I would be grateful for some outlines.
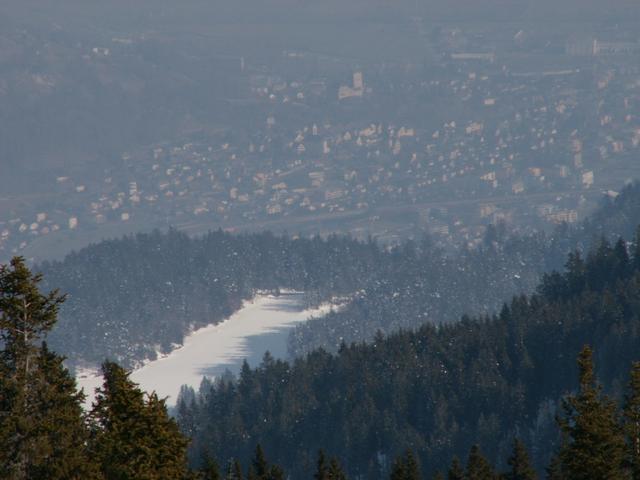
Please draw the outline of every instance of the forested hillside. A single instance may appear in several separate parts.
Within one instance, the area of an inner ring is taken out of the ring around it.
[[[259,369],[244,367],[238,379],[222,378],[211,384],[205,382],[197,395],[184,389],[178,407],[182,429],[193,437],[192,458],[199,459],[204,451],[216,452],[217,458],[248,457],[257,442],[268,446],[271,458],[297,479],[310,470],[319,447],[337,455],[351,478],[384,478],[394,457],[412,448],[429,474],[446,470],[453,456],[464,457],[472,445],[480,444],[491,462],[498,464],[509,455],[513,438],[520,437],[529,446],[538,469],[545,467],[560,441],[555,419],[561,397],[577,388],[574,360],[585,344],[593,344],[598,374],[607,390],[620,399],[632,361],[640,356],[640,237],[631,244],[603,242],[584,258],[579,252],[570,254],[565,272],[546,275],[534,295],[516,297],[495,316],[464,317],[459,323],[437,326],[426,324],[416,331],[402,331],[386,337],[378,335],[372,343],[344,345],[335,356],[320,349],[289,363],[266,357]]]
[[[238,380],[229,375],[213,383],[204,381],[198,394],[185,387],[178,402],[179,425],[167,415],[164,400],[141,391],[121,366],[107,360],[102,367],[104,380],[89,411],[82,411],[83,396],[61,358],[43,341],[56,322],[58,310],[66,298],[57,291],[41,292],[42,276],[32,274],[21,257],[0,268],[0,446],[0,474],[1,478],[94,479],[134,478],[196,480],[283,480],[290,477],[341,480],[361,478],[400,480],[442,479],[445,470],[450,480],[536,480],[525,443],[530,445],[538,470],[547,465],[547,479],[640,479],[640,429],[640,376],[638,319],[640,300],[640,229],[633,243],[602,241],[584,260],[578,251],[569,256],[565,273],[546,274],[535,296],[517,297],[497,315],[463,319],[459,324],[439,326],[426,325],[416,332],[401,331],[386,338],[379,334],[371,344],[343,346],[336,356],[319,350],[290,364],[265,356],[262,366],[253,370],[245,365]],[[192,469],[187,466],[187,445],[191,442]],[[598,377],[615,397],[603,394]],[[593,350],[582,342],[597,346],[595,374]],[[227,475],[222,474],[215,459],[221,459]],[[579,350],[576,372],[571,355]],[[466,455],[466,465],[455,454]],[[327,458],[323,449],[337,454]],[[253,458],[244,466],[240,459]]]
[[[380,276],[379,271],[388,264],[381,249],[373,243],[361,243],[345,238],[296,240],[265,234],[235,236],[217,231],[195,240],[173,230],[166,233],[142,234],[117,240],[104,242],[68,256],[63,262],[41,265],[48,283],[68,293],[68,300],[62,309],[60,325],[51,335],[51,342],[75,361],[81,360],[98,363],[105,358],[114,358],[130,366],[138,360],[154,356],[157,350],[166,351],[183,340],[183,336],[192,328],[218,322],[228,317],[259,290],[276,291],[280,288],[295,288],[309,293],[309,299],[328,299],[335,295],[347,294],[364,285],[367,278]]]
[[[51,333],[51,343],[75,362],[84,361],[96,364],[108,356],[130,366],[182,342],[184,336],[191,328],[220,321],[235,311],[258,291],[285,288],[304,290],[310,303],[326,301],[337,295],[353,299],[344,309],[327,317],[309,322],[293,332],[289,348],[295,356],[321,346],[335,352],[342,342],[370,340],[377,330],[390,333],[400,328],[413,328],[427,322],[437,324],[455,321],[468,312],[491,314],[514,294],[532,292],[543,273],[561,267],[568,252],[575,248],[584,249],[601,236],[630,235],[635,224],[640,223],[640,186],[629,186],[616,200],[606,200],[593,218],[574,229],[560,227],[551,235],[516,235],[499,226],[488,230],[484,243],[478,248],[446,253],[426,240],[419,242],[408,242],[393,248],[341,237],[297,239],[264,234],[233,235],[217,231],[196,239],[177,232],[144,234],[103,242],[67,256],[63,261],[40,265],[36,269],[44,272],[48,285],[58,287],[70,295],[62,310],[59,326]]]
[[[529,291],[537,278],[543,260],[535,246],[514,245],[513,252],[498,254],[490,247],[468,252],[455,259],[426,242],[417,245],[410,242],[390,250],[373,242],[365,243],[343,237],[292,239],[267,234],[235,235],[218,232],[194,239],[175,231],[143,234],[98,244],[66,257],[64,261],[40,266],[49,285],[59,287],[70,295],[61,312],[60,326],[51,334],[51,343],[75,361],[99,362],[106,357],[115,358],[129,365],[179,344],[189,329],[220,321],[239,309],[243,300],[249,299],[258,291],[288,288],[305,291],[308,303],[319,303],[340,295],[354,299],[354,305],[364,305],[371,314],[363,321],[354,315],[356,323],[346,320],[333,328],[333,333],[347,339],[369,339],[378,328],[388,332],[400,327],[412,327],[426,321],[438,323],[454,320],[467,311],[490,311],[504,299],[504,292]],[[386,314],[394,306],[398,311],[393,317]],[[532,272],[521,265],[536,265]],[[524,263],[519,252],[527,252]]]
[[[399,328],[413,328],[426,321],[438,323],[459,319],[465,313],[493,313],[513,295],[533,292],[543,273],[563,268],[567,254],[576,249],[585,252],[604,238],[614,242],[619,237],[632,238],[640,221],[640,184],[627,185],[616,199],[604,197],[599,208],[588,218],[576,226],[561,225],[549,234],[545,233],[525,235],[508,232],[503,226],[489,227],[483,244],[473,249],[465,249],[448,255],[428,247],[414,248],[410,243],[398,250],[399,275],[380,279],[370,284],[368,290],[359,293],[347,307],[329,315],[297,326],[290,338],[290,351],[293,357],[320,347],[335,351],[342,342],[350,343],[370,340],[378,330],[388,334]]]
[[[103,365],[104,384],[98,388],[91,411],[83,411],[84,393],[77,391],[75,379],[63,364],[63,357],[49,349],[45,341],[48,333],[56,323],[59,308],[65,297],[56,290],[46,293],[40,290],[42,277],[30,271],[22,258],[14,258],[9,265],[0,265],[0,406],[0,478],[16,480],[44,479],[53,480],[150,479],[187,479],[190,473],[187,467],[187,440],[181,433],[174,419],[168,416],[164,401],[154,393],[145,394],[128,377],[128,373],[117,364],[107,361]]]

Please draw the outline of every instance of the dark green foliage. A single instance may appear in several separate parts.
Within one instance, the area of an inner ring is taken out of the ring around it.
[[[615,403],[601,392],[601,387],[596,383],[591,349],[585,345],[578,358],[579,374],[579,389],[577,393],[566,398],[563,402],[564,416],[558,421],[563,433],[564,441],[559,455],[562,475],[571,480],[587,480],[591,479],[616,480],[627,478],[623,463],[625,459],[625,446],[623,433],[617,418],[617,411]]]
[[[565,480],[565,478],[562,474],[562,467],[559,455],[554,455],[545,470],[546,472],[546,480]]]
[[[254,457],[251,463],[247,477],[248,480],[284,480],[285,476],[283,471],[278,465],[270,465],[266,458],[262,447],[258,444],[256,448]]]
[[[271,467],[268,475],[264,477],[267,480],[285,480],[285,475],[283,469],[280,467],[275,465]]]
[[[266,233],[236,236],[216,231],[196,240],[177,232],[143,234],[100,243],[70,255],[62,262],[41,265],[49,281],[72,295],[62,311],[59,328],[52,332],[51,345],[71,358],[97,363],[106,358],[116,358],[126,366],[132,366],[135,361],[154,356],[158,343],[165,350],[182,341],[189,328],[217,322],[230,315],[258,290],[278,291],[284,287],[305,290],[309,303],[316,303],[336,295],[356,295],[344,310],[299,326],[291,339],[290,350],[297,355],[307,353],[319,346],[334,352],[343,343],[370,341],[377,329],[387,334],[402,328],[415,328],[425,322],[442,323],[455,321],[466,313],[484,314],[495,311],[514,294],[533,291],[543,273],[561,268],[569,251],[591,245],[593,240],[604,237],[613,242],[620,236],[631,237],[640,220],[640,183],[629,186],[614,200],[607,199],[590,220],[574,228],[561,226],[552,234],[510,235],[503,226],[488,229],[485,240],[478,248],[446,253],[427,240],[406,243],[390,250],[376,244],[338,237],[291,240]],[[616,255],[624,253],[623,245],[615,245]]]
[[[465,474],[464,469],[458,457],[454,456],[449,469],[447,479],[450,480],[464,480]]]
[[[318,454],[317,467],[316,471],[313,478],[316,480],[328,480],[329,476],[329,469],[327,464],[327,460],[325,454],[323,450],[320,450]]]
[[[241,464],[240,464],[239,460],[235,459],[227,465],[227,472],[224,480],[243,480],[243,476]]]
[[[566,358],[578,352],[586,342],[597,346],[602,377],[607,387],[625,384],[625,366],[620,360],[636,358],[640,349],[640,332],[635,325],[640,312],[640,275],[633,256],[626,262],[616,246],[603,242],[585,258],[578,253],[571,255],[565,272],[546,275],[536,295],[516,297],[494,317],[463,318],[459,323],[438,328],[426,324],[417,331],[401,331],[387,337],[379,335],[369,344],[343,345],[335,356],[320,349],[290,363],[271,359],[255,369],[244,367],[238,379],[222,379],[198,392],[192,424],[197,426],[193,442],[194,455],[208,447],[224,458],[248,458],[252,447],[246,439],[268,445],[275,461],[297,478],[307,474],[319,448],[340,452],[349,476],[361,475],[373,479],[389,475],[388,457],[408,448],[415,448],[427,475],[446,468],[453,455],[464,455],[473,443],[481,444],[488,460],[505,470],[508,446],[519,432],[528,432],[524,440],[535,454],[532,462],[540,472],[546,465],[559,440],[555,418],[557,401],[576,386],[574,367]]]
[[[156,344],[167,351],[173,343],[181,343],[189,328],[217,322],[228,317],[259,290],[278,292],[281,288],[303,290],[310,305],[337,296],[356,295],[344,310],[301,326],[292,338],[291,349],[296,354],[306,353],[319,344],[334,352],[342,341],[371,340],[376,329],[388,333],[401,328],[413,328],[427,321],[438,323],[457,320],[464,312],[486,312],[498,307],[510,294],[533,289],[541,274],[549,268],[545,260],[541,238],[521,238],[501,233],[496,241],[452,257],[426,240],[418,244],[410,242],[389,250],[371,241],[362,242],[342,237],[303,239],[294,240],[265,233],[237,236],[217,231],[195,240],[174,230],[164,234],[157,232],[103,242],[68,256],[64,261],[43,265],[48,281],[70,293],[70,300],[61,312],[61,322],[51,338],[52,344],[71,358],[97,363],[105,358],[117,358],[126,366],[155,354]],[[96,318],[100,321],[87,322],[84,318]]]
[[[516,438],[513,443],[513,448],[512,453],[508,460],[509,470],[504,476],[504,480],[537,480],[537,475],[531,463],[528,453],[524,444],[520,440]]]
[[[220,480],[221,478],[219,470],[219,466],[217,462],[213,459],[207,455],[204,460],[204,464],[200,471],[200,480]]]
[[[330,480],[347,480],[346,474],[344,472],[341,466],[336,458],[332,458],[330,464],[327,478]]]
[[[318,454],[317,466],[313,478],[316,480],[346,480],[346,476],[343,471],[337,459],[333,458],[328,462],[327,458],[323,450],[320,450]]]
[[[422,478],[419,465],[413,453],[409,449],[404,457],[398,457],[395,461],[393,465],[390,477],[390,480],[419,480]]]
[[[106,478],[116,480],[134,478],[138,479],[159,480],[182,479],[187,474],[186,461],[187,440],[182,435],[175,421],[168,416],[164,402],[154,393],[146,395],[129,379],[129,375],[123,368],[112,362],[104,362],[102,369],[105,383],[97,392],[94,407],[91,413],[92,439],[90,445],[103,473]]]
[[[70,294],[70,300],[62,311],[60,325],[53,333],[52,343],[71,357],[97,363],[106,358],[116,358],[127,367],[135,361],[154,356],[158,343],[166,351],[175,343],[181,343],[184,335],[190,328],[219,322],[238,310],[244,300],[252,298],[258,290],[278,292],[282,287],[304,291],[308,304],[315,304],[336,295],[346,295],[365,287],[367,283],[384,275],[393,257],[373,242],[361,242],[345,237],[336,237],[292,240],[267,233],[236,236],[219,231],[195,239],[171,229],[168,233],[153,232],[100,243],[68,256],[64,261],[42,265],[49,282],[62,288]]]
[[[633,480],[640,480],[640,362],[634,362],[632,366],[627,394],[625,400],[623,415],[624,415],[624,429],[627,442],[627,465],[629,466]]]
[[[269,471],[269,467],[262,448],[260,445],[257,445],[254,460],[253,458],[252,463],[248,477],[250,478],[261,479],[267,476]]]
[[[22,258],[14,258],[10,265],[0,267],[0,337],[2,346],[0,360],[0,477],[18,480],[35,478],[60,479],[70,479],[99,478],[85,447],[87,436],[81,406],[84,396],[76,391],[75,381],[62,364],[63,359],[49,350],[43,340],[56,321],[58,309],[64,298],[55,291],[45,295],[39,291],[41,276],[32,274]]]
[[[179,393],[176,408],[176,417],[182,431],[185,436],[190,437],[194,434],[196,427],[194,423],[197,409],[196,399],[196,395],[192,387],[184,386],[183,385]],[[208,452],[204,452],[204,456],[205,464],[209,459]]]
[[[405,478],[407,480],[418,480],[422,478],[420,466],[416,458],[410,449],[405,456],[405,471],[406,469]]]
[[[312,452],[322,446],[341,452],[351,474],[374,479],[388,474],[388,455],[413,445],[430,472],[478,441],[496,464],[502,447],[517,432],[534,432],[526,441],[536,448],[538,466],[547,459],[556,439],[543,433],[555,400],[573,386],[573,373],[565,358],[586,342],[598,346],[599,373],[606,386],[621,391],[620,359],[636,359],[639,348],[640,269],[638,238],[630,256],[622,239],[612,244],[604,237],[589,255],[571,254],[565,272],[546,275],[535,296],[514,298],[497,316],[464,317],[458,324],[376,336],[371,344],[344,345],[336,356],[317,350],[291,364],[266,357],[262,366],[254,370],[245,365],[238,381],[227,378],[204,384],[202,392],[183,392],[177,409],[183,431],[194,435],[194,453],[210,448],[222,459],[249,453],[250,442],[261,441],[295,478],[309,474]],[[105,363],[105,382],[91,417],[90,457],[86,452],[87,436],[75,384],[57,356],[41,343],[53,324],[62,298],[54,292],[46,297],[36,289],[40,278],[31,274],[19,258],[0,273],[0,327],[3,343],[0,371],[0,401],[4,415],[0,420],[0,476],[11,478],[100,478],[89,458],[95,458],[106,478],[185,479],[186,441],[155,394],[145,396],[116,364]],[[170,305],[159,318],[158,338],[181,338],[182,332],[170,318],[177,313],[207,319],[225,316],[258,288],[304,285],[314,301],[365,286],[368,293],[332,319],[351,319],[350,327],[366,336],[378,321],[388,330],[417,320],[425,307],[431,308],[445,284],[427,282],[422,271],[464,264],[443,262],[430,249],[408,243],[391,251],[345,239],[292,241],[266,236],[244,242],[239,250],[226,234],[212,234],[210,245],[173,233],[124,240],[148,249],[155,242],[176,242],[160,253],[185,246],[186,255],[154,282]],[[590,356],[582,352],[578,393],[566,399],[561,424],[565,436],[558,460],[550,466],[550,479],[627,478],[627,464],[633,470],[637,455],[637,388],[632,381],[625,408],[625,423],[621,426],[614,403],[599,390]],[[105,319],[104,328],[116,328],[119,349],[156,320],[116,324],[114,310],[105,316],[98,307],[96,318]],[[269,463],[258,448],[248,475],[253,479],[284,479],[283,469]],[[469,456],[466,480],[496,478],[493,469],[475,447]],[[504,253],[499,231],[492,231],[478,253],[495,265]],[[155,291],[143,292],[125,308],[149,308],[151,317],[160,312]],[[132,285],[143,284],[122,276],[107,285],[118,293],[108,298],[116,307]],[[394,469],[395,478],[418,478],[417,459],[406,457]],[[345,478],[336,460],[321,470],[329,478]],[[242,479],[240,464],[234,463],[227,474],[229,479]],[[456,274],[460,282],[450,295],[473,290]],[[211,275],[223,272],[224,287],[212,286]],[[88,271],[79,269],[66,278],[76,283]],[[524,459],[509,464],[526,476]],[[188,292],[196,292],[205,303],[191,304]],[[251,276],[252,267],[269,274],[259,280]],[[132,263],[129,272],[138,272],[142,281],[146,270]],[[209,248],[221,265],[210,266]],[[486,280],[489,274],[480,269],[470,271]],[[205,283],[194,281],[203,273],[209,274]],[[145,355],[144,347],[128,359]],[[453,467],[448,477],[454,480],[458,473]],[[76,309],[78,325],[84,316]]]
[[[471,449],[467,460],[465,480],[497,480],[496,474],[492,466],[482,454],[478,446],[474,445]]]
[[[406,477],[406,469],[402,458],[398,457],[394,462],[393,466],[391,471],[390,480],[404,480]]]

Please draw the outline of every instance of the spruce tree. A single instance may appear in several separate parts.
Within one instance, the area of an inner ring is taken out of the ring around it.
[[[337,459],[332,458],[327,466],[327,458],[323,450],[319,450],[316,471],[314,474],[314,480],[346,480],[346,476],[343,471]]]
[[[285,475],[284,471],[280,466],[276,465],[272,465],[271,467],[270,465],[269,471],[266,477],[264,478],[267,480],[285,480]]]
[[[201,480],[221,480],[218,463],[214,459],[207,455],[206,455],[204,460],[204,464],[201,470]]]
[[[416,458],[411,450],[408,450],[405,456],[405,480],[421,480],[421,473],[419,464]]]
[[[314,480],[328,480],[329,476],[329,469],[327,465],[327,462],[325,454],[323,450],[320,450],[318,454],[317,466],[316,471],[314,475]]]
[[[404,457],[399,457],[395,460],[390,477],[391,480],[421,480],[421,474],[419,465],[412,451],[408,450]]]
[[[450,467],[448,471],[447,480],[464,480],[465,476],[464,469],[458,457],[454,457]]]
[[[565,480],[565,478],[562,474],[562,467],[559,455],[554,455],[551,460],[549,465],[546,468],[546,480]]]
[[[169,479],[182,479],[187,473],[187,462],[186,453],[187,441],[180,431],[175,421],[168,416],[164,400],[159,399],[155,393],[147,396],[129,379],[129,375],[123,368],[112,362],[104,362],[102,369],[105,383],[96,393],[96,398],[91,415],[92,436],[91,447],[106,478],[116,480],[134,478],[144,480]]]
[[[482,454],[478,446],[474,445],[470,451],[467,463],[465,480],[494,480],[497,478],[493,468],[491,465]]]
[[[531,464],[529,456],[525,446],[518,438],[514,439],[512,455],[508,458],[508,465],[510,466],[510,470],[504,475],[504,480],[536,480],[537,476],[535,471]]]
[[[636,270],[640,270],[640,226],[638,226],[636,230],[635,239],[634,237],[633,259],[633,266]]]
[[[247,476],[248,480],[282,480],[286,477],[281,467],[274,465],[270,465],[260,444],[258,444],[256,448],[255,455],[248,473]]]
[[[43,295],[39,289],[42,276],[32,274],[22,258],[15,257],[9,265],[0,267],[0,378],[0,478],[23,480],[35,478],[66,479],[97,478],[98,476],[86,451],[85,442],[87,435],[81,407],[84,397],[77,392],[75,381],[62,364],[63,359],[49,350],[44,342],[46,336],[56,322],[59,308],[65,298],[55,291]]]
[[[614,261],[613,270],[613,279],[620,279],[625,278],[627,274],[631,271],[631,265],[626,241],[620,237],[613,248],[613,257]]]
[[[628,391],[625,397],[625,401],[623,413],[624,417],[624,427],[627,444],[627,463],[633,480],[640,480],[640,362],[634,362],[631,370]]]
[[[255,454],[250,466],[249,471],[247,476],[249,480],[263,480],[267,478],[269,471],[269,467],[263,449],[259,443],[256,447]]]
[[[328,474],[328,478],[331,480],[347,480],[346,474],[343,471],[341,466],[336,458],[332,458],[330,464]]]
[[[390,480],[405,480],[406,476],[406,469],[404,464],[404,460],[400,455],[394,462],[391,472],[390,476]]]
[[[563,443],[559,455],[562,475],[572,480],[588,480],[592,479],[617,480],[627,478],[623,465],[625,454],[625,444],[621,426],[618,422],[616,406],[614,402],[601,393],[601,388],[596,382],[591,349],[585,345],[578,358],[579,376],[579,389],[577,393],[563,400],[564,417],[559,419],[559,424],[563,434]]]
[[[42,376],[42,388],[38,389],[37,404],[47,407],[40,410],[41,435],[47,436],[45,457],[38,462],[40,466],[33,469],[30,478],[44,478],[49,479],[102,478],[97,465],[88,455],[87,446],[89,436],[83,407],[85,395],[77,390],[75,380],[63,365],[63,358],[48,349],[47,344],[43,342],[38,359],[38,370]]]
[[[242,468],[240,463],[237,459],[233,462],[232,471],[233,473],[231,478],[235,480],[243,480]]]
[[[225,480],[243,480],[243,476],[242,469],[241,465],[238,459],[235,459],[229,463],[227,467],[227,471],[225,476]]]

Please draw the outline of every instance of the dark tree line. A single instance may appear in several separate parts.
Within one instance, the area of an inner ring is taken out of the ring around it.
[[[102,367],[104,381],[89,412],[83,410],[84,393],[79,392],[61,357],[44,343],[66,298],[55,291],[45,294],[40,291],[42,276],[32,274],[20,257],[0,269],[0,477],[12,479],[178,479],[275,480],[313,477],[317,479],[380,478],[399,480],[438,478],[473,480],[532,480],[544,466],[549,480],[640,479],[640,362],[633,363],[629,382],[624,367],[637,358],[640,339],[640,232],[632,244],[619,240],[613,246],[604,240],[584,258],[578,252],[570,255],[565,272],[546,275],[535,295],[516,298],[497,315],[464,319],[456,324],[376,336],[372,343],[343,345],[336,356],[319,349],[291,364],[266,356],[259,369],[244,366],[239,378],[223,377],[212,384],[205,382],[198,395],[185,388],[178,402],[179,424],[169,417],[163,400],[141,391],[119,364],[106,360]],[[568,352],[579,351],[577,376]],[[274,461],[268,461],[264,450],[252,445],[265,445]],[[229,459],[223,471],[213,459]],[[190,441],[192,467],[188,468],[187,447]],[[329,459],[320,448],[338,454]],[[239,458],[252,458],[244,469]],[[584,344],[596,345],[597,356]],[[531,446],[531,461],[523,442]],[[465,466],[459,461],[467,451]],[[188,430],[190,440],[180,429]]]
[[[562,398],[562,412],[555,418],[561,433],[561,440],[543,475],[538,475],[525,445],[520,439],[514,438],[511,444],[511,451],[503,468],[497,467],[486,458],[477,444],[471,446],[464,465],[457,457],[453,458],[445,472],[437,471],[429,476],[423,475],[420,462],[411,449],[396,457],[386,478],[390,480],[421,480],[428,478],[435,480],[535,480],[542,478],[549,480],[585,480],[590,479],[639,480],[640,453],[638,447],[640,440],[638,429],[638,415],[640,411],[640,362],[633,362],[624,402],[620,409],[609,396],[603,394],[601,385],[596,381],[592,349],[585,345],[578,356],[579,385],[576,391]],[[248,467],[247,480],[277,480],[288,478],[282,468],[267,462],[263,448],[259,444]],[[315,471],[314,480],[347,480],[347,476],[337,458],[328,459],[323,450],[319,450]],[[223,478],[216,462],[206,457],[200,478],[208,479],[243,480],[243,469],[238,460],[230,460]]]
[[[97,398],[90,412],[83,411],[84,393],[77,391],[75,380],[63,365],[63,358],[50,350],[44,340],[56,321],[59,308],[65,299],[56,291],[44,295],[39,289],[41,276],[32,274],[22,259],[16,258],[7,266],[0,267],[0,336],[2,347],[0,351],[0,478],[15,480],[65,480],[186,479],[190,473],[187,466],[187,440],[179,430],[176,422],[168,416],[164,402],[154,394],[146,395],[130,380],[124,369],[111,361],[103,364],[104,384],[97,392]]]
[[[339,237],[304,239],[295,240],[266,233],[234,236],[220,231],[195,239],[173,230],[167,233],[153,232],[100,243],[68,256],[62,262],[41,265],[48,282],[68,292],[69,298],[60,313],[60,323],[51,336],[51,343],[74,361],[82,360],[98,364],[103,358],[114,358],[128,367],[145,358],[153,358],[158,344],[166,352],[174,345],[182,343],[184,335],[192,328],[219,322],[238,310],[244,300],[250,299],[259,291],[276,291],[282,287],[306,291],[308,303],[314,303],[338,295],[344,295],[361,286],[369,276],[377,276],[388,262],[380,259],[387,255],[373,242],[365,243]]]
[[[639,357],[640,333],[637,324],[640,313],[640,238],[629,244],[621,240],[612,245],[605,240],[586,256],[576,252],[570,256],[564,273],[546,274],[535,295],[514,297],[496,316],[463,317],[457,324],[438,326],[427,324],[416,330],[376,336],[371,343],[343,344],[336,355],[318,349],[289,363],[266,356],[261,366],[253,370],[245,364],[238,378],[226,377],[204,384],[198,394],[183,392],[178,405],[180,424],[190,426],[193,459],[204,449],[218,452],[222,458],[249,456],[255,442],[268,446],[274,460],[296,478],[311,470],[317,449],[340,453],[340,462],[351,477],[380,478],[388,473],[394,458],[410,448],[429,475],[444,468],[453,456],[461,457],[475,444],[481,445],[490,461],[501,468],[515,436],[530,446],[536,469],[545,468],[562,440],[554,418],[562,409],[560,398],[575,387],[575,370],[570,360],[586,343],[596,347],[599,373],[604,385],[615,399],[624,396],[625,366]]]
[[[490,227],[482,244],[474,248],[445,252],[427,239],[387,248],[372,241],[362,242],[343,237],[295,239],[265,233],[241,235],[213,232],[197,239],[177,232],[142,234],[99,243],[67,256],[63,261],[43,264],[37,268],[45,273],[47,281],[70,294],[61,310],[59,324],[50,336],[51,346],[67,355],[72,363],[81,360],[98,364],[107,356],[131,367],[144,358],[154,358],[158,344],[164,352],[183,341],[184,334],[192,328],[220,321],[234,312],[258,291],[276,291],[280,288],[304,290],[309,304],[316,304],[336,296],[347,296],[351,300],[343,310],[301,325],[292,334],[289,347],[293,356],[302,355],[320,347],[336,352],[343,341],[347,343],[372,340],[376,330],[388,334],[398,330],[415,328],[427,322],[437,324],[457,321],[464,313],[491,314],[513,295],[532,292],[543,273],[562,268],[567,254],[577,248],[582,251],[605,235],[620,234],[629,238],[640,219],[640,185],[631,185],[614,200],[606,200],[592,218],[574,228],[560,227],[552,234],[520,235],[508,232],[504,226]]]
[[[369,283],[365,292],[360,292],[345,309],[297,326],[290,339],[290,350],[294,356],[307,353],[318,347],[337,349],[342,341],[348,342],[370,341],[375,331],[391,333],[400,328],[415,328],[425,322],[444,323],[457,320],[465,313],[491,314],[514,295],[533,292],[544,273],[562,269],[568,254],[574,251],[587,252],[604,238],[614,242],[619,237],[632,238],[640,221],[640,182],[626,186],[615,199],[604,197],[599,207],[584,221],[574,226],[560,225],[550,233],[519,234],[507,231],[505,225],[489,226],[482,244],[470,249],[461,248],[446,254],[426,242],[416,245],[410,242],[397,249],[394,265],[398,268],[387,272],[387,276]]]

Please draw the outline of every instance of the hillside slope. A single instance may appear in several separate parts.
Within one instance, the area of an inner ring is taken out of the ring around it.
[[[204,383],[198,395],[185,391],[179,404],[180,420],[184,431],[193,436],[192,453],[195,460],[207,449],[222,458],[246,457],[257,442],[270,447],[270,456],[295,477],[309,471],[319,447],[338,455],[352,478],[382,478],[387,474],[390,460],[410,447],[418,454],[427,473],[445,469],[454,455],[463,458],[472,444],[479,444],[494,463],[506,458],[514,435],[526,441],[539,468],[545,466],[558,443],[558,432],[554,420],[559,399],[577,386],[574,359],[584,344],[593,344],[600,377],[609,391],[619,398],[631,363],[640,357],[640,239],[636,237],[631,258],[624,242],[602,243],[584,259],[577,253],[570,255],[566,272],[546,275],[534,296],[516,297],[495,316],[464,317],[461,322],[438,328],[428,324],[415,331],[403,331],[387,337],[377,336],[371,343],[343,346],[335,356],[319,349],[289,364],[266,357],[261,367],[252,370],[246,365],[238,379],[220,379],[214,384]]]

